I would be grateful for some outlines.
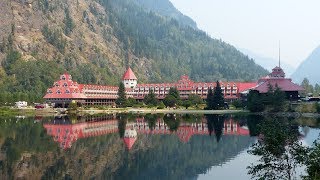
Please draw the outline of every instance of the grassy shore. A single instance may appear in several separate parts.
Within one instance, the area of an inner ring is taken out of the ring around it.
[[[187,114],[227,114],[242,113],[246,113],[249,111],[241,110],[209,110],[189,109],[172,109],[174,108],[168,109],[170,108],[165,109],[147,108],[115,108],[101,109],[92,108],[88,109],[83,109],[78,111],[85,113],[86,114],[90,114],[109,113],[139,113],[143,114],[148,113],[168,113]]]
[[[26,108],[20,109],[9,107],[3,106],[5,107],[0,107],[0,116],[16,116],[18,115],[31,116],[35,115],[35,109],[33,108]]]

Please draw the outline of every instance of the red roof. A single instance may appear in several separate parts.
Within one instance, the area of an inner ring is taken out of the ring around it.
[[[125,73],[124,74],[122,79],[124,80],[128,80],[132,79],[137,80],[137,78],[133,72],[130,67],[129,67]]]
[[[269,84],[273,86],[274,88],[276,85],[283,91],[305,91],[303,90],[305,89],[300,86],[291,82],[291,79],[283,78],[276,78],[272,79],[267,79],[263,82],[258,85],[253,89],[259,91],[260,93],[264,93],[268,92],[268,90]]]
[[[243,83],[238,83],[237,87],[238,85],[238,92],[240,93],[247,90],[255,87],[256,85],[257,87],[257,83],[255,82],[247,82]]]

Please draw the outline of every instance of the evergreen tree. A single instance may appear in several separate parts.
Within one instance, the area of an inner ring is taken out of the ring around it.
[[[163,102],[166,107],[174,107],[177,103],[177,101],[175,97],[171,95],[167,95],[164,99]]]
[[[173,107],[177,105],[180,101],[180,96],[179,91],[175,88],[171,87],[169,90],[169,91],[168,95],[164,98],[163,103],[164,101],[165,106],[169,107]]]
[[[320,96],[320,85],[316,83],[314,87],[314,95],[316,96]]]
[[[192,105],[191,101],[187,100],[186,100],[184,101],[183,102],[183,106],[186,107],[187,110],[189,106],[190,107]]]
[[[260,112],[264,110],[265,108],[264,104],[261,97],[257,91],[251,90],[248,95],[247,106],[249,110],[249,111],[254,112]]]
[[[216,84],[216,86],[214,90],[213,99],[213,109],[220,109],[224,107],[224,98],[221,87],[219,81],[217,81]]]
[[[273,86],[270,84],[268,84],[268,90],[266,94],[264,94],[263,98],[263,102],[265,105],[269,105],[273,104],[274,99],[273,101],[274,90]]]
[[[203,102],[202,98],[198,95],[196,94],[193,94],[189,95],[188,99],[191,103],[192,104],[197,106],[199,104],[203,103]]]
[[[212,88],[209,88],[206,101],[207,105],[206,109],[211,110],[213,110],[214,106],[214,96]]]
[[[301,86],[305,89],[305,93],[313,93],[314,90],[312,85],[310,84],[308,79],[306,78],[304,78],[301,84]]]
[[[180,100],[180,95],[178,90],[176,89],[178,88],[171,87],[169,90],[169,91],[168,95],[172,95],[176,100]]]
[[[143,101],[146,105],[157,106],[158,104],[158,99],[157,99],[155,94],[151,89],[148,94],[144,97]]]
[[[286,95],[285,94],[278,86],[276,83],[275,89],[273,93],[273,96],[271,97],[273,110],[274,111],[278,112],[283,110],[284,108]]]
[[[117,92],[118,97],[116,101],[117,108],[118,107],[125,107],[127,103],[126,103],[127,101],[125,89],[125,87],[123,83],[124,82],[120,82],[119,86],[118,93]]]

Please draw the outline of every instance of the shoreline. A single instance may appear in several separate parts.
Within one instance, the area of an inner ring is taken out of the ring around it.
[[[265,116],[284,117],[301,118],[299,117],[314,118],[320,118],[320,113],[311,113],[289,112],[261,112],[253,113],[247,110],[238,110],[234,109],[230,110],[231,109],[223,110],[212,110],[190,109],[158,109],[152,108],[154,109],[148,108],[114,108],[102,109],[93,108],[89,109],[79,109],[73,113],[80,114],[91,114],[89,115],[98,114],[122,113],[145,114],[156,114],[160,113],[167,114],[165,113],[188,114],[242,114],[240,113],[251,115],[249,114]],[[27,108],[22,109],[10,108],[6,108],[0,107],[0,116],[15,115],[22,115],[35,116],[39,115],[44,116],[50,116],[60,114],[65,114],[56,112],[60,109],[47,108],[43,109]]]
[[[242,110],[198,110],[178,109],[149,109],[137,108],[121,109],[117,109],[116,108],[112,109],[102,110],[96,109],[82,110],[78,111],[81,112],[90,114],[109,113],[130,113],[145,114],[149,113],[153,114],[162,113],[167,113],[186,114],[226,114],[245,113],[249,113],[248,111]]]

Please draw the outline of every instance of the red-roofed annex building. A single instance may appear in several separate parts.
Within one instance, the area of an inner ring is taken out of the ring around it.
[[[75,101],[84,105],[90,106],[91,105],[114,105],[115,101],[117,98],[118,87],[114,86],[108,86],[85,84],[79,84],[72,80],[72,76],[65,72],[58,81],[54,82],[53,86],[47,89],[47,92],[44,98],[48,103],[55,103],[55,107],[67,107],[71,101]],[[127,97],[132,97],[138,100],[142,100],[152,90],[161,101],[168,93],[170,88],[173,87],[177,88],[182,99],[187,99],[192,94],[196,94],[205,99],[207,95],[209,88],[213,89],[216,85],[216,82],[195,82],[189,79],[188,75],[182,75],[178,82],[172,83],[164,83],[142,84],[137,83],[138,80],[131,68],[129,67],[122,77],[122,81],[125,85]],[[258,84],[255,82],[219,82],[225,99],[231,101],[240,98],[240,93],[253,88]]]
[[[291,78],[286,78],[283,70],[280,66],[276,66],[268,76],[263,77],[258,80],[258,83],[252,90],[258,91],[260,93],[267,93],[270,85],[274,88],[277,86],[283,91],[286,93],[287,99],[295,100],[299,99],[299,92],[304,91],[304,88],[292,82]]]

